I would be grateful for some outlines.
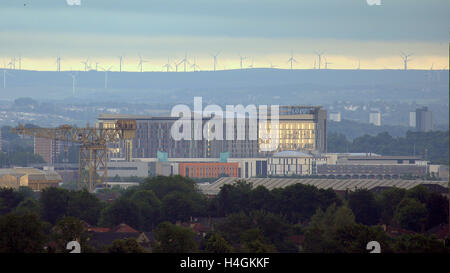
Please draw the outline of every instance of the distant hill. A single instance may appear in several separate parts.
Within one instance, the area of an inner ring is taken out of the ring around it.
[[[10,70],[6,80],[6,88],[0,94],[0,100],[10,100],[20,97],[28,97],[41,100],[53,100],[72,99],[76,101],[114,101],[143,102],[151,104],[170,104],[185,103],[192,104],[193,96],[203,96],[204,103],[229,104],[276,104],[324,104],[339,100],[359,101],[380,99],[389,100],[444,101],[448,104],[448,71],[400,70],[299,70],[265,69],[254,69],[190,72],[108,72],[108,89],[104,89],[105,73],[97,71],[76,72],[75,98],[72,93],[72,81],[71,72],[47,72]],[[3,73],[0,73],[0,83],[3,83]]]

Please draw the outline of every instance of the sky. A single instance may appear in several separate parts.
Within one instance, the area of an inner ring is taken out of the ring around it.
[[[309,69],[320,66],[316,52],[323,52],[321,68],[338,69],[398,69],[404,68],[400,53],[413,54],[407,67],[411,69],[448,69],[450,24],[450,0],[380,0],[381,5],[369,5],[371,0],[137,0],[0,0],[0,67],[7,67],[15,56],[16,68],[35,70],[56,70],[56,56],[61,56],[61,70],[85,70],[82,61],[88,60],[92,69],[110,68],[114,71],[119,70],[119,56],[123,56],[123,71],[139,71],[139,55],[144,58],[143,71],[162,71],[169,60],[172,70],[184,71],[184,66],[180,62],[186,54],[189,63],[186,70],[192,71],[194,60],[199,70],[212,70],[214,66],[212,55],[218,54],[217,69],[236,69],[241,67],[240,56],[245,57],[242,61],[242,68],[261,67],[291,68],[288,60],[292,54],[296,60],[293,64],[293,69]]]

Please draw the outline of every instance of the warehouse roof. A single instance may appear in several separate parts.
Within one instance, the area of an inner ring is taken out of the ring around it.
[[[407,180],[390,180],[368,179],[313,179],[285,178],[249,178],[245,181],[252,183],[254,187],[263,186],[270,190],[277,188],[283,188],[291,185],[300,183],[301,184],[314,186],[320,189],[331,189],[340,191],[360,189],[369,189],[369,190],[380,187],[394,187],[408,189],[412,188],[418,185],[430,185],[439,186],[446,189],[448,188],[448,182],[446,181]],[[199,187],[204,194],[215,195],[219,193],[220,189],[223,185],[235,183],[238,179],[228,177],[224,177],[211,184],[204,184]]]

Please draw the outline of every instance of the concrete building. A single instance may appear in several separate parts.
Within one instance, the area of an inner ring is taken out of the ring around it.
[[[44,160],[47,164],[52,164],[56,162],[57,152],[57,141],[50,139],[34,137],[34,154],[40,155]]]
[[[317,172],[317,165],[326,164],[327,158],[323,156],[319,156],[296,151],[285,151],[281,152],[275,153],[272,157],[268,158],[268,170],[267,174],[271,176],[290,176],[294,175],[296,176],[315,175]]]
[[[411,127],[415,128],[416,126],[416,112],[410,112],[409,119],[409,127]]]
[[[14,188],[18,188],[21,186],[31,187],[30,188],[35,191],[39,191],[48,187],[58,187],[62,180],[61,176],[57,173],[50,166],[41,170],[33,168],[18,168],[0,169],[0,187]]]
[[[416,111],[416,130],[420,132],[428,132],[433,130],[433,115],[431,111],[429,111],[427,107],[421,107],[423,108],[418,108]]]
[[[404,176],[410,176],[418,178],[422,178],[426,177],[428,170],[428,162],[423,160],[417,156],[383,156],[376,154],[352,153],[340,153],[330,154],[332,153],[326,155],[327,159],[327,164],[322,164],[317,167],[317,174],[321,176],[328,177],[363,179],[371,179],[375,178],[382,179],[398,179]]]
[[[270,130],[271,122],[270,113],[267,121],[258,120],[254,125],[248,118],[235,117],[231,133],[228,128],[226,122],[223,123],[223,140],[213,139],[209,141],[205,135],[201,140],[194,140],[194,133],[196,124],[192,114],[192,122],[191,139],[174,140],[171,133],[172,125],[180,118],[174,117],[159,117],[132,115],[103,114],[99,116],[97,127],[102,128],[113,126],[117,119],[135,119],[137,127],[135,137],[131,142],[133,158],[152,158],[157,157],[158,152],[165,152],[169,158],[218,158],[221,153],[228,152],[231,158],[248,158],[265,157],[274,152],[289,150],[326,152],[326,129],[327,111],[319,106],[280,106],[279,121],[279,128],[273,128],[278,131],[279,140],[274,151],[266,152],[264,146],[271,146],[271,140],[266,140],[261,137],[266,129]],[[123,142],[109,146],[109,158],[125,158],[125,146]],[[230,133],[235,136],[241,131],[245,131],[243,139],[227,139],[226,136]],[[212,118],[202,117],[200,125],[204,128]],[[243,127],[239,124],[244,118]],[[256,137],[252,139],[253,132]]]
[[[108,161],[107,165],[108,170],[107,170],[109,178],[113,178],[117,176],[122,178],[125,177],[134,177],[132,176],[141,177],[148,177],[150,174],[149,164],[138,160],[135,160],[130,162],[124,161]],[[100,166],[100,170],[98,171],[99,175],[103,175],[104,168]]]
[[[156,158],[142,158],[138,160],[145,162],[149,164],[150,172],[150,176],[158,175],[162,175],[167,176],[180,174],[180,164],[187,163],[225,163],[221,162],[220,158],[169,158],[165,161],[161,162]],[[267,174],[267,158],[227,158],[226,163],[236,163],[239,169],[240,178],[259,177],[263,176],[264,178]]]
[[[369,123],[374,125],[377,126],[381,126],[381,113],[377,111],[372,111],[371,113],[370,111],[369,118]]]
[[[263,132],[272,130],[273,129],[278,130],[279,140],[278,147],[275,152],[286,151],[302,151],[324,153],[326,152],[327,118],[327,111],[319,106],[279,106],[279,127],[273,127],[269,116],[269,122],[258,122],[258,128],[259,136],[263,135]],[[275,146],[272,139],[265,140],[260,137],[259,144],[260,155],[269,156],[274,152],[263,152],[263,149],[267,150],[271,147]]]
[[[339,122],[341,122],[341,113],[339,112],[331,112],[329,115],[329,119],[332,121]]]
[[[239,164],[235,162],[236,163],[223,163],[217,162],[209,163],[202,162],[198,163],[179,163],[179,174],[184,177],[199,178],[217,178],[226,176],[229,177],[233,177],[240,178],[240,171]]]

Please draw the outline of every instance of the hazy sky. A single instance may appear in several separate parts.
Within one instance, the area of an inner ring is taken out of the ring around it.
[[[7,65],[13,56],[21,56],[23,69],[54,70],[57,54],[62,56],[62,69],[85,69],[81,61],[88,57],[94,69],[96,62],[105,67],[113,66],[112,70],[119,70],[118,55],[124,55],[124,69],[136,71],[139,53],[149,61],[144,64],[144,70],[160,71],[169,58],[174,70],[174,63],[180,61],[186,52],[191,63],[195,60],[203,71],[213,68],[212,55],[220,51],[218,58],[218,69],[240,68],[239,55],[248,56],[243,65],[247,68],[253,62],[253,67],[269,67],[271,63],[278,68],[289,68],[288,60],[292,51],[298,63],[294,63],[294,68],[311,68],[319,63],[314,51],[324,51],[329,68],[338,69],[356,68],[360,60],[361,68],[394,69],[403,67],[399,52],[414,53],[408,68],[429,69],[442,69],[448,65],[450,22],[450,0],[381,0],[382,6],[369,6],[366,0],[132,0],[81,0],[81,5],[68,5],[67,0],[0,0],[0,66]],[[325,59],[321,58],[323,68]]]

